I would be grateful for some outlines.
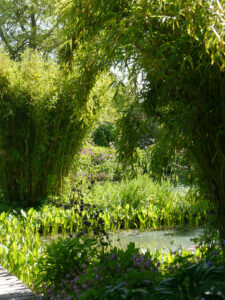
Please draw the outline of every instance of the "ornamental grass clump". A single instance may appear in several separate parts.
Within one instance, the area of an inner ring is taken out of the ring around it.
[[[29,50],[22,54],[20,62],[12,61],[4,51],[0,49],[0,184],[8,203],[19,202],[25,205],[35,205],[38,199],[44,198],[49,194],[56,194],[60,191],[63,177],[67,175],[75,154],[79,153],[84,139],[91,127],[99,110],[101,97],[97,97],[103,88],[97,89],[97,96],[93,91],[99,67],[87,61],[88,67],[84,69],[81,62],[74,64],[69,71],[65,66],[59,66],[50,60],[44,59],[36,52]]]

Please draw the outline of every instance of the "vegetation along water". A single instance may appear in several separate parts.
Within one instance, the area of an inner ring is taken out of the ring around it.
[[[0,263],[30,287],[40,299],[67,299],[108,300],[112,299],[213,300],[225,299],[225,106],[225,34],[225,0],[116,0],[112,1],[104,0],[1,0],[0,7]],[[191,234],[192,240],[179,242],[175,237]],[[157,237],[157,244],[152,240],[153,235]],[[138,243],[137,239],[147,242]]]

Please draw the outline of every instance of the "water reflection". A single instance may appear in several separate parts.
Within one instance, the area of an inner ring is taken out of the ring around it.
[[[204,228],[198,228],[196,229],[177,229],[161,231],[154,231],[142,232],[135,230],[122,231],[118,233],[111,233],[110,237],[113,246],[117,246],[122,248],[126,248],[127,244],[134,242],[136,246],[144,250],[148,249],[154,251],[159,248],[162,249],[168,249],[175,250],[182,247],[182,248],[193,251],[195,250],[195,245],[191,239],[196,238],[203,234]]]

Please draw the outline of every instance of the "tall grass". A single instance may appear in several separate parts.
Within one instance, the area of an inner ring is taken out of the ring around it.
[[[209,210],[209,204],[201,198],[195,190],[186,188],[180,189],[174,189],[173,185],[168,181],[161,182],[160,184],[155,182],[147,175],[143,175],[131,180],[125,180],[121,182],[107,182],[103,185],[99,184],[94,186],[90,196],[91,202],[96,204],[104,210],[104,217],[108,222],[108,229],[112,229],[113,226],[110,220],[113,219],[116,227],[116,223],[119,228],[139,228],[143,230],[151,228],[159,229],[164,226],[184,225],[199,226],[204,220]]]

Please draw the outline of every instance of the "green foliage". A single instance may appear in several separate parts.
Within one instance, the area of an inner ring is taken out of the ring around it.
[[[210,208],[209,203],[203,200],[195,190],[176,189],[167,181],[159,183],[153,182],[151,178],[142,175],[132,180],[125,180],[120,183],[115,182],[113,183],[108,182],[103,185],[95,185],[89,195],[90,199],[93,199],[91,203],[95,204],[100,208],[104,210],[103,218],[105,221],[106,230],[110,230],[118,228],[123,228],[127,229],[132,228],[138,228],[142,230],[146,230],[150,228],[158,229],[164,226],[167,227],[188,224],[192,226],[199,226],[206,218]]]
[[[137,264],[132,272],[128,271],[130,265],[134,263],[134,255],[138,254],[138,250],[131,246],[126,250],[111,249],[103,236],[107,237],[105,230],[111,230],[123,227],[128,228],[138,225],[142,229],[149,229],[149,225],[158,228],[163,224],[158,218],[162,215],[165,221],[164,225],[173,225],[176,220],[182,223],[182,212],[188,208],[190,213],[189,218],[190,224],[195,225],[199,224],[201,213],[205,214],[206,207],[202,207],[190,198],[186,204],[173,196],[169,184],[165,183],[162,188],[156,187],[150,196],[149,203],[144,202],[145,193],[149,194],[148,189],[149,183],[152,190],[154,186],[146,177],[139,190],[128,192],[136,182],[124,184],[122,192],[119,190],[121,198],[117,197],[113,203],[103,204],[103,199],[99,200],[100,210],[98,206],[72,200],[68,203],[60,207],[50,206],[44,206],[38,211],[32,208],[28,211],[22,211],[7,213],[3,212],[0,216],[0,263],[32,288],[37,288],[41,291],[47,291],[49,287],[52,293],[63,294],[62,299],[72,289],[74,294],[74,285],[83,291],[82,297],[88,299],[94,295],[99,299],[99,295],[106,297],[115,297],[119,294],[139,297],[142,290],[146,293],[150,292],[158,293],[157,289],[160,278],[171,275],[171,267],[174,273],[178,264],[183,268],[188,265],[179,256],[187,256],[187,252],[183,250],[175,255],[163,253],[158,249],[155,255],[147,253],[141,265]],[[206,247],[196,251],[196,257],[209,258],[215,253]],[[129,219],[132,210],[136,215],[140,222]],[[155,267],[159,261],[161,265],[159,274]],[[145,265],[150,258],[155,262],[150,265]],[[152,285],[147,284],[144,279],[152,281]],[[214,275],[223,276],[223,271]],[[217,263],[222,264],[221,256]],[[110,189],[111,196],[115,196]],[[139,200],[133,202],[134,197]],[[162,288],[164,292],[164,283],[162,283]],[[173,293],[179,293],[176,289]],[[194,217],[193,213],[199,214]],[[177,274],[178,280],[181,275]],[[215,249],[220,253],[220,249]],[[194,258],[189,261],[194,262]]]
[[[118,162],[118,155],[116,150],[113,144],[110,145],[110,147],[105,147],[95,146],[92,144],[86,144],[83,148],[81,155],[75,157],[69,173],[68,177],[64,179],[64,191],[70,194],[72,189],[76,191],[81,190],[83,194],[87,194],[88,191],[94,183],[98,182],[102,183],[106,181],[120,181],[127,178],[133,177],[134,173],[133,171],[135,170],[135,174],[144,174],[149,171],[150,165],[150,153],[149,149],[137,149],[137,160],[135,164],[130,168],[128,167],[124,168],[124,166]]]
[[[39,271],[35,279],[35,289],[41,290],[46,286],[51,286],[55,285],[59,289],[62,278],[67,278],[73,275],[74,277],[78,275],[84,271],[92,260],[96,258],[100,251],[99,245],[96,239],[80,237],[81,238],[68,238],[64,239],[60,238],[56,241],[54,240],[49,244],[47,244],[42,255],[38,261],[38,267]]]
[[[79,296],[83,299],[138,299],[131,296],[141,297],[143,291],[147,294],[147,291],[152,291],[152,285],[143,284],[143,281],[149,282],[157,275],[157,269],[155,261],[153,262],[149,253],[140,257],[142,264],[141,266],[135,266],[135,260],[139,257],[138,249],[135,249],[134,245],[130,244],[126,250],[119,250],[115,248],[107,253],[100,256],[98,260],[90,265],[85,271],[83,275],[77,276],[73,281],[73,277],[69,278],[75,284],[76,288],[69,285],[69,280],[64,282],[63,287],[64,293],[60,293],[56,288],[56,293],[62,297],[67,295],[74,296],[76,300]],[[148,270],[151,266],[151,271],[147,270],[144,263],[148,263]]]
[[[96,145],[101,146],[109,146],[110,143],[115,143],[117,140],[117,121],[123,114],[125,110],[133,100],[132,90],[129,85],[125,85],[120,81],[116,73],[110,72],[111,84],[111,89],[113,92],[113,97],[108,97],[112,100],[105,101],[105,105],[102,109],[102,112],[100,117],[98,126],[93,133],[93,140]]]
[[[70,1],[66,7],[65,1],[59,2],[62,8],[62,17],[67,18],[68,22],[64,29],[68,34],[69,38],[77,38],[87,43],[91,40],[91,47],[101,47],[101,54],[98,58],[107,65],[120,62],[120,66],[126,66],[130,80],[137,87],[135,93],[136,105],[132,103],[131,108],[127,110],[127,117],[123,116],[121,122],[123,128],[124,138],[121,142],[121,158],[136,159],[135,151],[136,143],[140,134],[140,112],[136,115],[132,112],[143,111],[140,107],[144,108],[147,118],[155,118],[165,130],[162,140],[167,141],[166,153],[162,161],[167,162],[169,156],[175,156],[179,151],[183,151],[186,160],[189,164],[193,165],[197,184],[201,187],[201,192],[209,199],[218,212],[217,223],[221,236],[225,238],[225,227],[223,215],[225,211],[224,196],[225,151],[224,136],[224,123],[225,117],[224,102],[225,88],[224,77],[225,58],[224,35],[224,1],[204,0],[195,1],[161,0],[149,1],[145,0],[133,1],[104,1],[99,2],[81,1]],[[137,84],[137,78],[141,73],[142,77],[141,86]]]
[[[49,259],[52,257],[52,264],[48,265],[50,274],[57,277],[57,268],[54,270],[53,260],[61,266],[61,271],[71,267],[71,263],[63,267],[66,257],[59,255],[60,251],[64,253],[71,250],[71,256],[75,259],[87,258],[85,248],[89,249],[90,256],[93,253],[89,247],[94,243],[90,236],[88,240],[80,238],[69,238],[64,242],[60,239],[58,243],[59,247],[55,246],[51,246],[47,247],[47,251],[44,255],[45,244],[58,237],[59,232],[63,239],[74,234],[84,234],[83,231],[88,232],[93,235],[93,229],[95,233],[95,238],[102,235],[101,231],[94,230],[99,227],[99,216],[93,213],[75,205],[75,207],[68,209],[46,206],[38,211],[32,208],[26,212],[23,210],[16,212],[7,213],[3,212],[0,216],[0,264],[2,265],[28,285],[33,287],[34,279],[38,281],[39,266],[36,264],[40,257],[43,257],[42,262],[44,265],[46,254]],[[41,276],[47,276],[41,268]],[[83,256],[81,256],[81,249],[83,249]],[[50,255],[57,254],[57,258]],[[80,265],[76,262],[78,270]],[[70,257],[68,252],[67,257]]]
[[[125,251],[115,248],[103,254],[90,264],[86,266],[82,274],[72,274],[62,278],[60,289],[53,286],[48,289],[45,299],[50,299],[55,296],[59,299],[64,299],[69,296],[75,299],[134,299],[163,299],[217,299],[224,299],[225,294],[223,280],[224,282],[225,270],[224,261],[220,251],[214,251],[214,255],[201,258],[196,255],[186,253],[185,251],[178,253],[166,253],[162,254],[159,252],[153,255],[149,252],[143,254],[130,243]]]
[[[33,49],[42,51],[42,53],[47,54],[59,46],[59,42],[55,35],[56,33],[56,16],[54,13],[55,5],[54,1],[47,0],[31,0],[27,1],[23,0],[18,1],[8,0],[2,0],[0,4],[1,17],[0,24],[0,44],[4,46],[12,59],[19,59],[22,52],[28,47]]]
[[[63,205],[58,202],[56,206],[44,206],[39,210],[31,209],[27,211],[22,210],[15,211],[8,213],[3,212],[0,216],[0,264],[9,270],[30,286],[39,279],[38,273],[41,272],[41,276],[58,277],[57,268],[53,261],[58,263],[66,272],[72,263],[63,265],[67,256],[58,254],[57,251],[62,253],[71,249],[71,255],[78,258],[84,252],[84,260],[86,259],[85,252],[88,248],[92,254],[88,239],[82,241],[82,238],[87,233],[91,243],[97,236],[107,236],[105,231],[114,230],[121,228],[138,228],[142,230],[153,228],[158,229],[164,226],[173,226],[177,224],[181,225],[187,223],[192,226],[197,226],[203,223],[202,218],[209,214],[207,203],[196,201],[194,195],[185,195],[186,201],[184,203],[184,197],[174,194],[171,187],[167,182],[162,187],[156,186],[146,177],[142,181],[139,179],[135,181],[127,182],[122,183],[121,189],[115,191],[115,183],[111,185],[107,184],[103,188],[97,187],[93,188],[93,192],[96,202],[91,201],[91,197],[86,202],[69,199]],[[44,254],[45,244],[59,237],[59,233],[64,240],[69,235],[74,238],[66,239],[65,245],[63,240],[53,243]],[[43,263],[47,266],[41,270],[37,261],[43,256]],[[52,263],[48,265],[46,258],[51,258]],[[45,271],[49,267],[49,276]],[[82,263],[82,259],[77,265],[77,268]],[[74,239],[78,234],[81,238]],[[93,252],[96,247],[93,244]]]
[[[224,281],[225,277],[225,265],[213,265],[211,261],[202,260],[199,264],[194,264],[190,265],[185,268],[178,271],[169,278],[167,278],[162,281],[157,289],[160,293],[162,300],[165,296],[168,300],[171,299],[224,299],[225,297]]]
[[[67,69],[61,68],[49,60],[42,59],[38,54],[28,50],[23,54],[19,63],[10,60],[2,50],[0,57],[0,97],[1,101],[0,110],[0,147],[1,151],[0,158],[0,168],[1,172],[0,181],[7,202],[17,201],[25,205],[35,204],[39,198],[45,198],[49,194],[57,194],[60,190],[63,177],[67,175],[75,154],[79,153],[83,142],[90,130],[99,113],[104,91],[107,87],[95,85],[95,75],[98,70],[96,66],[89,66],[88,70],[74,65],[73,72],[69,73]]]
[[[112,124],[110,124],[106,123],[106,124],[99,125],[95,131],[94,130],[93,137],[93,141],[97,146],[101,146],[106,147],[110,145],[110,143],[115,142],[115,136],[114,138],[113,128]]]
[[[65,178],[64,190],[71,192],[71,189],[78,190],[82,189],[82,193],[87,193],[88,191],[95,182],[99,181],[101,182],[121,179],[122,175],[122,170],[116,159],[116,152],[113,146],[107,148],[103,147],[94,146],[88,143],[83,149],[81,154],[79,157],[75,157],[69,173],[69,177]]]

